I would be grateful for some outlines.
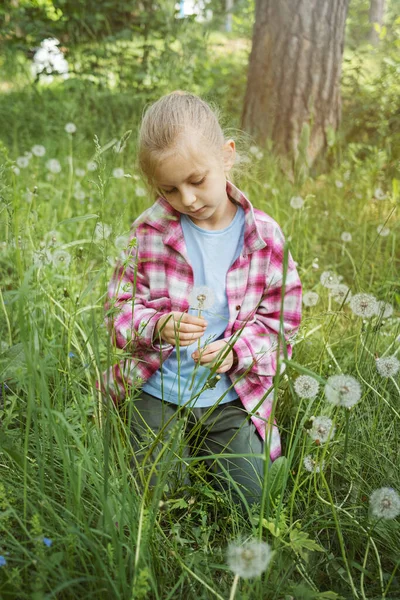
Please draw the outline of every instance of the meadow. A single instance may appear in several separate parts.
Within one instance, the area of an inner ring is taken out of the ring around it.
[[[130,468],[129,418],[131,401],[117,408],[95,388],[102,372],[122,355],[112,347],[104,324],[104,298],[114,265],[126,242],[132,220],[152,203],[135,167],[136,131],[145,99],[136,100],[134,94],[100,90],[71,80],[46,86],[13,87],[0,95],[0,224],[0,596],[1,600],[99,599],[144,600],[260,598],[270,600],[400,599],[400,494],[399,281],[399,157],[384,113],[374,133],[351,141],[343,135],[331,140],[325,162],[311,171],[299,158],[293,182],[283,175],[269,147],[261,149],[249,142],[239,148],[244,165],[237,183],[255,205],[276,219],[283,229],[303,283],[303,318],[291,361],[275,383],[275,412],[283,439],[283,456],[266,469],[264,492],[259,504],[242,509],[230,497],[210,487],[201,461],[190,464],[191,483],[166,499],[163,495],[169,472],[155,490],[139,487],[140,475]],[[222,69],[213,74],[222,91],[211,94],[197,82],[194,90],[218,101],[244,79],[241,54],[235,66],[240,77],[233,78]],[[379,93],[360,77],[357,93],[373,107]],[[344,131],[357,124],[350,92],[344,102]],[[240,105],[239,99],[230,112],[222,101],[229,125],[236,128]],[[357,61],[354,57],[345,64],[344,80],[351,77]]]

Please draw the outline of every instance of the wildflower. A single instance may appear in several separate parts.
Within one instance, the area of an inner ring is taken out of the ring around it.
[[[74,193],[74,198],[77,200],[82,201],[84,200],[86,196],[84,190],[78,187]]]
[[[46,537],[44,537],[43,540],[44,544],[48,547],[51,547],[52,543],[53,543],[52,540]]]
[[[20,173],[20,168],[17,166],[12,166],[11,168],[15,175],[19,175]]]
[[[335,184],[338,189],[343,188],[343,182],[339,180],[337,180],[336,179]]]
[[[320,269],[319,268],[319,262],[318,262],[319,260],[317,256],[316,259],[315,257],[312,263],[312,268],[316,270]]]
[[[374,194],[374,198],[378,200],[384,200],[386,197],[386,195],[384,191],[379,187],[375,189]]]
[[[121,168],[114,168],[112,172],[113,177],[117,179],[125,177],[124,176],[124,170]]]
[[[135,189],[136,196],[141,197],[147,196],[146,195],[146,190],[142,187],[141,186],[137,186]]]
[[[314,418],[312,426],[308,433],[312,439],[321,443],[321,444],[325,443],[328,439],[333,437],[336,429],[333,425],[333,421],[329,418],[324,416]]]
[[[189,295],[189,303],[190,307],[194,308],[199,311],[204,310],[211,308],[214,303],[214,294],[212,290],[206,286],[194,286]]]
[[[56,159],[51,159],[46,162],[46,168],[52,173],[57,174],[61,172],[61,166],[60,162]]]
[[[377,233],[382,237],[386,237],[390,234],[390,230],[389,228],[384,226],[385,225],[379,225],[377,228]]]
[[[236,575],[245,579],[260,576],[267,568],[272,558],[273,554],[270,545],[265,542],[255,540],[247,542],[242,545],[233,543],[229,544],[227,554],[227,560],[229,569]]]
[[[333,375],[328,378],[325,388],[325,395],[328,401],[335,405],[351,408],[353,406],[360,400],[362,391],[359,382],[353,377],[349,375]]]
[[[42,157],[44,156],[46,152],[46,148],[42,145],[34,145],[31,150],[33,155],[34,155],[37,157]]]
[[[332,271],[325,271],[321,274],[320,279],[320,281],[323,286],[327,288],[331,288],[339,284],[340,282],[339,277]]]
[[[92,172],[96,170],[98,166],[96,162],[94,161],[88,161],[86,165],[88,171]]]
[[[334,300],[338,303],[349,302],[352,296],[352,295],[347,285],[343,284],[337,284],[337,285],[331,288],[330,290],[330,294],[333,299]]]
[[[376,367],[378,372],[382,377],[387,378],[396,376],[400,368],[400,362],[395,355],[379,358],[376,359]]]
[[[317,380],[310,376],[306,375],[300,375],[296,380],[294,384],[295,390],[299,397],[304,399],[313,398],[317,396],[319,389],[319,384]]]
[[[16,163],[19,168],[26,168],[29,164],[29,158],[25,156],[21,156],[16,159]]]
[[[308,307],[315,306],[319,300],[319,296],[316,292],[310,291],[304,293],[302,300],[304,305]]]
[[[351,233],[347,232],[342,232],[341,236],[341,240],[346,243],[346,242],[350,242],[352,241],[352,237]]]
[[[250,153],[256,156],[259,152],[259,148],[257,146],[253,145],[249,148]]]
[[[371,493],[370,500],[370,506],[371,512],[374,517],[388,519],[395,519],[400,513],[400,496],[393,488],[382,487]]]
[[[75,356],[74,352],[71,351],[68,353],[68,357],[71,358],[75,358]]]
[[[350,301],[350,307],[354,314],[365,318],[369,318],[376,314],[378,304],[376,299],[373,295],[365,293],[360,293],[353,296]]]
[[[389,303],[387,303],[383,301],[378,301],[377,304],[377,310],[376,314],[381,317],[379,318],[385,319],[391,317],[393,313],[393,306]]]
[[[57,250],[53,253],[52,260],[53,266],[56,268],[66,269],[69,267],[71,260],[71,256],[67,251],[61,250]]]
[[[76,132],[77,128],[75,124],[71,122],[70,122],[66,124],[64,130],[69,134],[73,134]]]
[[[85,169],[77,168],[75,170],[75,175],[78,177],[84,177],[86,173]]]
[[[52,257],[51,253],[47,250],[42,250],[44,251],[38,251],[34,252],[32,257],[34,266],[38,267],[42,267],[47,265],[51,263],[52,261]]]
[[[303,207],[304,203],[304,199],[300,196],[293,196],[290,200],[290,206],[294,209],[300,209]]]
[[[95,230],[95,239],[98,241],[106,239],[110,236],[112,230],[110,226],[104,223],[100,222],[99,221],[96,225]]]
[[[310,472],[314,472],[318,473],[322,470],[323,470],[325,465],[324,461],[320,464],[319,464],[313,459],[311,455],[308,455],[304,458],[303,462],[305,469]]]
[[[0,555],[0,567],[6,566],[7,564],[7,562],[4,556]]]

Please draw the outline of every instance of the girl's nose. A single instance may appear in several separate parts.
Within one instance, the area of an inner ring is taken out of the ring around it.
[[[187,190],[182,192],[181,197],[182,204],[186,207],[190,207],[191,205],[195,203],[196,199],[195,195],[191,191]]]

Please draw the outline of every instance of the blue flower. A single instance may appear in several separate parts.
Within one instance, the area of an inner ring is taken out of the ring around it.
[[[0,555],[0,567],[8,565],[7,564],[7,562],[4,556]]]
[[[46,537],[44,537],[43,540],[44,544],[48,547],[50,547],[52,544],[53,543],[52,540]]]
[[[75,355],[72,351],[68,353],[68,357],[70,358],[74,358],[75,356]]]

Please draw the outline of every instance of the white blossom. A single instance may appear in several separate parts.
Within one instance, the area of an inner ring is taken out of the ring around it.
[[[315,398],[317,396],[319,389],[319,385],[318,381],[314,378],[310,376],[306,375],[301,375],[294,381],[294,387],[296,392],[300,398],[307,399]]]
[[[71,260],[71,256],[67,251],[61,250],[55,250],[52,256],[52,262],[54,267],[60,269],[67,269],[70,264]]]
[[[20,174],[20,170],[18,166],[12,166],[11,168],[15,175],[19,175]]]
[[[370,505],[371,513],[375,518],[394,519],[400,514],[400,496],[393,488],[383,487],[372,492],[370,499]]]
[[[331,288],[339,284],[340,280],[338,276],[332,271],[327,270],[323,272],[320,277],[320,281],[323,286],[327,288]]]
[[[100,222],[99,221],[96,225],[95,230],[95,239],[98,241],[102,241],[100,240],[106,239],[110,236],[112,229],[110,226],[104,223]]]
[[[98,167],[97,163],[94,161],[88,161],[86,165],[88,171],[93,172],[94,170],[95,172]]]
[[[349,375],[344,375],[334,375],[328,378],[325,388],[325,395],[328,401],[335,405],[350,408],[356,404],[360,400],[362,392],[359,382],[353,377]]]
[[[399,371],[400,367],[400,362],[395,355],[390,356],[378,358],[376,360],[376,367],[379,374],[383,377],[387,378],[391,377],[395,377]]]
[[[85,176],[86,172],[84,169],[80,168],[76,168],[75,171],[75,175],[80,178]]]
[[[60,173],[61,171],[61,166],[60,162],[56,159],[49,159],[46,163],[46,167],[51,173],[56,174]]]
[[[350,242],[352,241],[352,237],[351,233],[347,232],[342,232],[341,236],[341,240],[346,243],[346,242]]]
[[[375,199],[380,200],[384,200],[386,197],[386,195],[384,191],[379,187],[377,187],[374,192],[374,195]]]
[[[290,200],[290,206],[294,209],[301,209],[303,206],[305,201],[304,200],[301,196],[293,196]]]
[[[49,250],[45,249],[41,249],[43,250],[35,251],[33,254],[32,258],[33,260],[33,264],[37,267],[42,267],[48,265],[52,263],[52,255]]]
[[[81,201],[83,201],[84,200],[86,196],[84,190],[81,188],[77,188],[73,194],[75,199]]]
[[[311,438],[316,441],[320,442],[321,444],[325,443],[329,439],[333,439],[336,429],[333,425],[333,421],[329,418],[324,416],[319,416],[314,419],[311,429],[308,432]]]
[[[229,544],[227,552],[227,561],[229,569],[238,576],[245,579],[256,577],[261,575],[267,568],[272,558],[273,554],[271,547],[265,542],[254,540],[243,544],[233,543]]]
[[[124,176],[124,170],[121,168],[114,168],[112,172],[113,177],[117,179],[123,178]]]
[[[128,247],[129,240],[129,236],[127,235],[120,235],[115,238],[114,243],[115,247],[119,250],[121,251]]]
[[[393,306],[389,303],[382,301],[378,301],[377,304],[377,309],[376,314],[382,318],[382,319],[386,319],[392,316],[394,311]]]
[[[343,188],[343,182],[339,180],[336,180],[335,183],[336,187],[339,189]]]
[[[330,294],[334,301],[341,304],[342,304],[344,300],[346,303],[350,302],[352,295],[347,285],[341,283],[336,285],[330,289]]]
[[[206,286],[194,286],[189,295],[189,303],[190,307],[199,310],[206,310],[212,307],[214,303],[214,293],[212,289]]]
[[[360,293],[352,296],[350,300],[350,307],[353,313],[358,316],[366,318],[369,318],[373,316],[377,313],[378,304],[376,299],[373,295],[365,293]]]
[[[313,459],[311,455],[307,455],[304,459],[303,462],[305,469],[310,472],[314,472],[318,473],[322,470],[324,469],[325,464],[324,462],[320,463],[318,463]]]
[[[146,188],[144,188],[140,186],[136,186],[135,191],[136,196],[141,197],[145,197],[147,193],[145,189]]]
[[[377,228],[377,233],[382,237],[386,237],[390,234],[390,230],[389,228],[384,226],[385,225],[379,225]]]
[[[318,303],[319,297],[318,293],[311,291],[309,291],[304,293],[302,300],[303,304],[308,307],[314,306]]]
[[[19,168],[26,168],[29,164],[29,158],[26,156],[21,156],[16,159],[16,163]]]
[[[31,149],[33,155],[34,155],[37,157],[43,157],[46,153],[46,148],[42,145],[34,145]]]
[[[73,134],[76,132],[77,128],[75,124],[71,122],[70,122],[66,124],[64,130],[69,134]]]

